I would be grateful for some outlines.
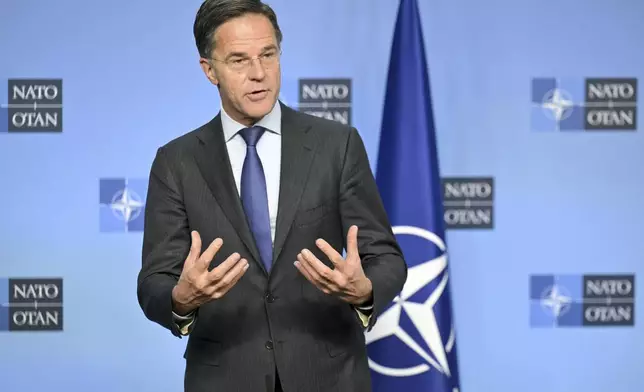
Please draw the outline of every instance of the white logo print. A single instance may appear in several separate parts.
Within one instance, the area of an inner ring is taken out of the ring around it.
[[[365,334],[367,345],[384,338],[394,336],[419,356],[419,364],[411,367],[395,368],[384,366],[369,358],[369,365],[373,370],[386,376],[399,377],[414,376],[434,369],[448,377],[452,376],[446,355],[453,349],[455,340],[454,329],[452,325],[447,342],[443,342],[434,311],[434,306],[439,301],[447,286],[448,280],[446,246],[444,241],[434,233],[421,228],[410,226],[397,226],[392,229],[396,235],[412,235],[431,242],[440,249],[441,254],[437,257],[409,268],[407,280],[399,296],[394,299],[394,304],[381,315],[371,331]],[[429,353],[409,335],[399,324],[402,310],[407,314],[429,349]],[[440,281],[427,300],[423,303],[409,301],[410,297],[439,277]],[[455,387],[454,392],[459,392]]]
[[[126,187],[122,190],[117,192],[113,197],[110,206],[112,211],[117,218],[126,222],[130,222],[138,217],[142,211],[143,203],[141,197],[134,191]]]

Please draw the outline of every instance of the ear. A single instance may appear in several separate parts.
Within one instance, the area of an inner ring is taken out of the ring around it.
[[[215,68],[214,67],[209,60],[204,58],[200,58],[199,63],[202,70],[211,83],[217,86],[219,85],[218,77],[217,77]]]

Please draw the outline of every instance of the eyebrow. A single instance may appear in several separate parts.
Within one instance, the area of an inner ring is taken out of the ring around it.
[[[234,57],[248,57],[248,54],[244,52],[231,52],[226,56],[226,60],[227,59]],[[272,50],[277,50],[277,46],[274,44],[270,44],[262,48],[260,53],[263,53]]]

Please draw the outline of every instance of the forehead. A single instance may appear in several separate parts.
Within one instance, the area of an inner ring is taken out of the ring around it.
[[[277,45],[274,28],[268,18],[262,15],[256,14],[248,14],[243,16],[229,20],[220,26],[215,33],[215,50],[221,53],[238,52],[249,52],[258,51],[271,44]]]

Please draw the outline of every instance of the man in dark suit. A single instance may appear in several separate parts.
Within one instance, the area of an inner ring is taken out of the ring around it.
[[[363,392],[372,391],[363,332],[373,326],[379,314],[402,289],[408,270],[385,213],[360,136],[355,128],[295,111],[279,102],[281,33],[272,8],[256,0],[206,0],[200,8],[195,23],[195,35],[204,73],[219,90],[222,111],[206,124],[160,147],[152,164],[146,205],[142,268],[138,277],[138,300],[146,317],[171,331],[176,337],[189,336],[186,351],[185,391],[192,392],[253,392],[276,391],[299,392]]]

